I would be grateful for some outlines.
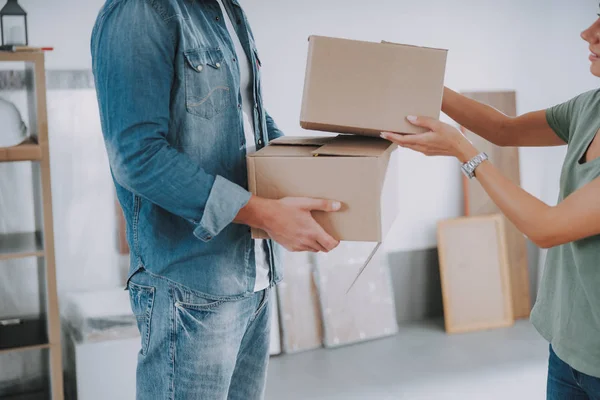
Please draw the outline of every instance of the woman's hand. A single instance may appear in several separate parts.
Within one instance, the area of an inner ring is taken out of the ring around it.
[[[453,127],[438,120],[426,117],[416,117],[410,116],[406,118],[411,124],[429,129],[427,133],[405,135],[386,132],[381,133],[382,138],[392,141],[402,147],[417,151],[429,156],[452,156],[458,158],[462,163],[466,162],[478,154],[477,150],[473,146],[463,134]]]

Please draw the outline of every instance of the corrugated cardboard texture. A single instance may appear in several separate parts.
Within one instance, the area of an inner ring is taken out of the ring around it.
[[[336,200],[342,202],[342,208],[339,212],[329,213],[314,211],[313,215],[326,231],[339,240],[375,242],[381,242],[394,220],[397,210],[397,171],[388,168],[391,154],[397,147],[379,138],[341,136],[329,142],[323,146],[272,144],[248,157],[249,185],[250,191],[257,196],[272,199],[280,199],[286,197],[301,197],[322,198]],[[258,230],[253,230],[253,238],[265,238],[266,234]]]
[[[301,115],[301,126],[306,129],[373,136],[379,136],[382,131],[405,133],[423,133],[424,129],[416,127],[405,121],[408,114],[439,118],[447,54],[445,50],[386,43],[375,43],[317,36],[310,36]]]
[[[506,238],[515,318],[527,318],[531,310],[531,301],[529,279],[527,247],[526,238],[505,216],[504,221],[506,229]],[[487,153],[492,163],[508,178],[514,183],[520,186],[520,165],[518,147],[499,147],[471,132],[463,129],[465,134],[479,150]],[[464,179],[465,195],[465,212],[467,216],[496,214],[501,212],[476,179],[470,180]],[[514,91],[504,92],[479,92],[463,93],[468,97],[493,107],[509,116],[516,116],[516,95]]]
[[[502,215],[467,217],[443,221],[438,224],[438,246],[446,331],[450,333],[455,333],[488,329],[509,326],[514,323],[509,274],[506,249],[504,225]]]
[[[374,247],[373,243],[342,243],[337,249],[328,254],[318,254],[316,258],[317,262],[315,274],[323,318],[324,334],[324,346],[329,347],[336,347],[392,335],[398,331],[394,298],[392,293],[390,273],[385,252],[378,252],[351,291],[346,293],[362,264]]]
[[[321,315],[316,288],[313,275],[313,266],[312,253],[293,253],[284,251],[285,280],[278,287],[280,307],[282,340],[283,352],[288,353],[296,353],[321,347],[323,340],[323,331],[321,319]]]

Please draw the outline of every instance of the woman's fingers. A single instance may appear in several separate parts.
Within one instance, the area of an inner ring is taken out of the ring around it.
[[[401,147],[406,148],[411,150],[416,151],[428,156],[450,156],[452,155],[448,152],[443,150],[433,149],[424,146],[418,145],[406,145]]]
[[[407,119],[411,124],[422,127],[426,128],[432,131],[440,131],[443,127],[443,123],[436,119],[430,118],[431,117],[426,117],[408,116]]]
[[[412,145],[416,145],[434,147],[441,147],[442,143],[441,139],[437,133],[433,132],[428,132],[420,134],[416,134],[406,135],[398,134],[387,132],[383,132],[381,135],[382,138],[389,140],[401,146]]]
[[[415,134],[405,135],[388,132],[382,132],[381,135],[382,138],[389,140],[400,145],[423,145],[431,140],[431,135],[434,132],[430,132],[421,134]]]
[[[451,152],[435,142],[435,138],[430,135],[436,135],[433,133],[429,134],[409,135],[402,135],[385,132],[380,136],[397,144],[401,147],[416,151],[428,155],[437,155],[450,156]]]
[[[402,147],[417,151],[427,155],[456,156],[458,145],[463,140],[465,140],[464,136],[457,130],[451,126],[433,118],[408,116],[407,120],[414,125],[429,129],[429,132],[414,134],[399,134],[387,132],[382,132],[381,137],[397,144]]]

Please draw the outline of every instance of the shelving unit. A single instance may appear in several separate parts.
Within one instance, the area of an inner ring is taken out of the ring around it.
[[[0,352],[22,351],[45,348],[49,348],[45,321],[38,319],[27,319],[18,324],[5,326],[0,328]]]
[[[42,157],[42,147],[33,141],[29,141],[20,145],[8,148],[0,148],[0,162],[32,161],[41,161]]]
[[[33,232],[31,233],[0,234],[0,260],[5,260],[32,257],[43,257],[44,255],[42,240],[40,232]]]
[[[50,392],[41,394],[29,393],[14,398],[25,399],[50,398],[54,400],[64,400],[62,364],[62,356],[55,262],[49,156],[45,74],[45,60],[43,52],[30,52],[22,53],[0,52],[0,62],[25,62],[28,107],[29,111],[29,128],[32,139],[20,145],[8,148],[0,148],[0,162],[30,162],[32,170],[34,201],[35,228],[33,232],[24,232],[0,234],[0,269],[4,261],[25,258],[36,258],[37,262],[41,296],[43,305],[41,315],[36,317],[16,316],[14,323],[0,324],[0,355],[11,352],[40,350],[48,351]]]

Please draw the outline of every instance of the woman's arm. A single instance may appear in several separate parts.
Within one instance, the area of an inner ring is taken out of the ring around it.
[[[495,144],[501,146],[555,146],[566,144],[552,129],[547,122],[545,111],[536,111],[517,117],[509,117],[495,109],[459,94],[448,88],[444,88],[442,111],[462,126]]]
[[[476,169],[476,177],[490,197],[511,222],[537,245],[543,248],[549,248],[595,235],[600,234],[600,202],[596,199],[600,198],[600,177],[576,191],[557,206],[550,206],[531,195],[504,176],[489,162],[484,162]],[[439,121],[423,117],[416,119],[408,118],[413,124],[428,128],[432,132],[415,135],[401,135],[383,132],[383,137],[396,143],[403,147],[415,150],[428,155],[444,155],[457,157],[463,163],[477,155],[478,151],[461,133],[452,127]]]

